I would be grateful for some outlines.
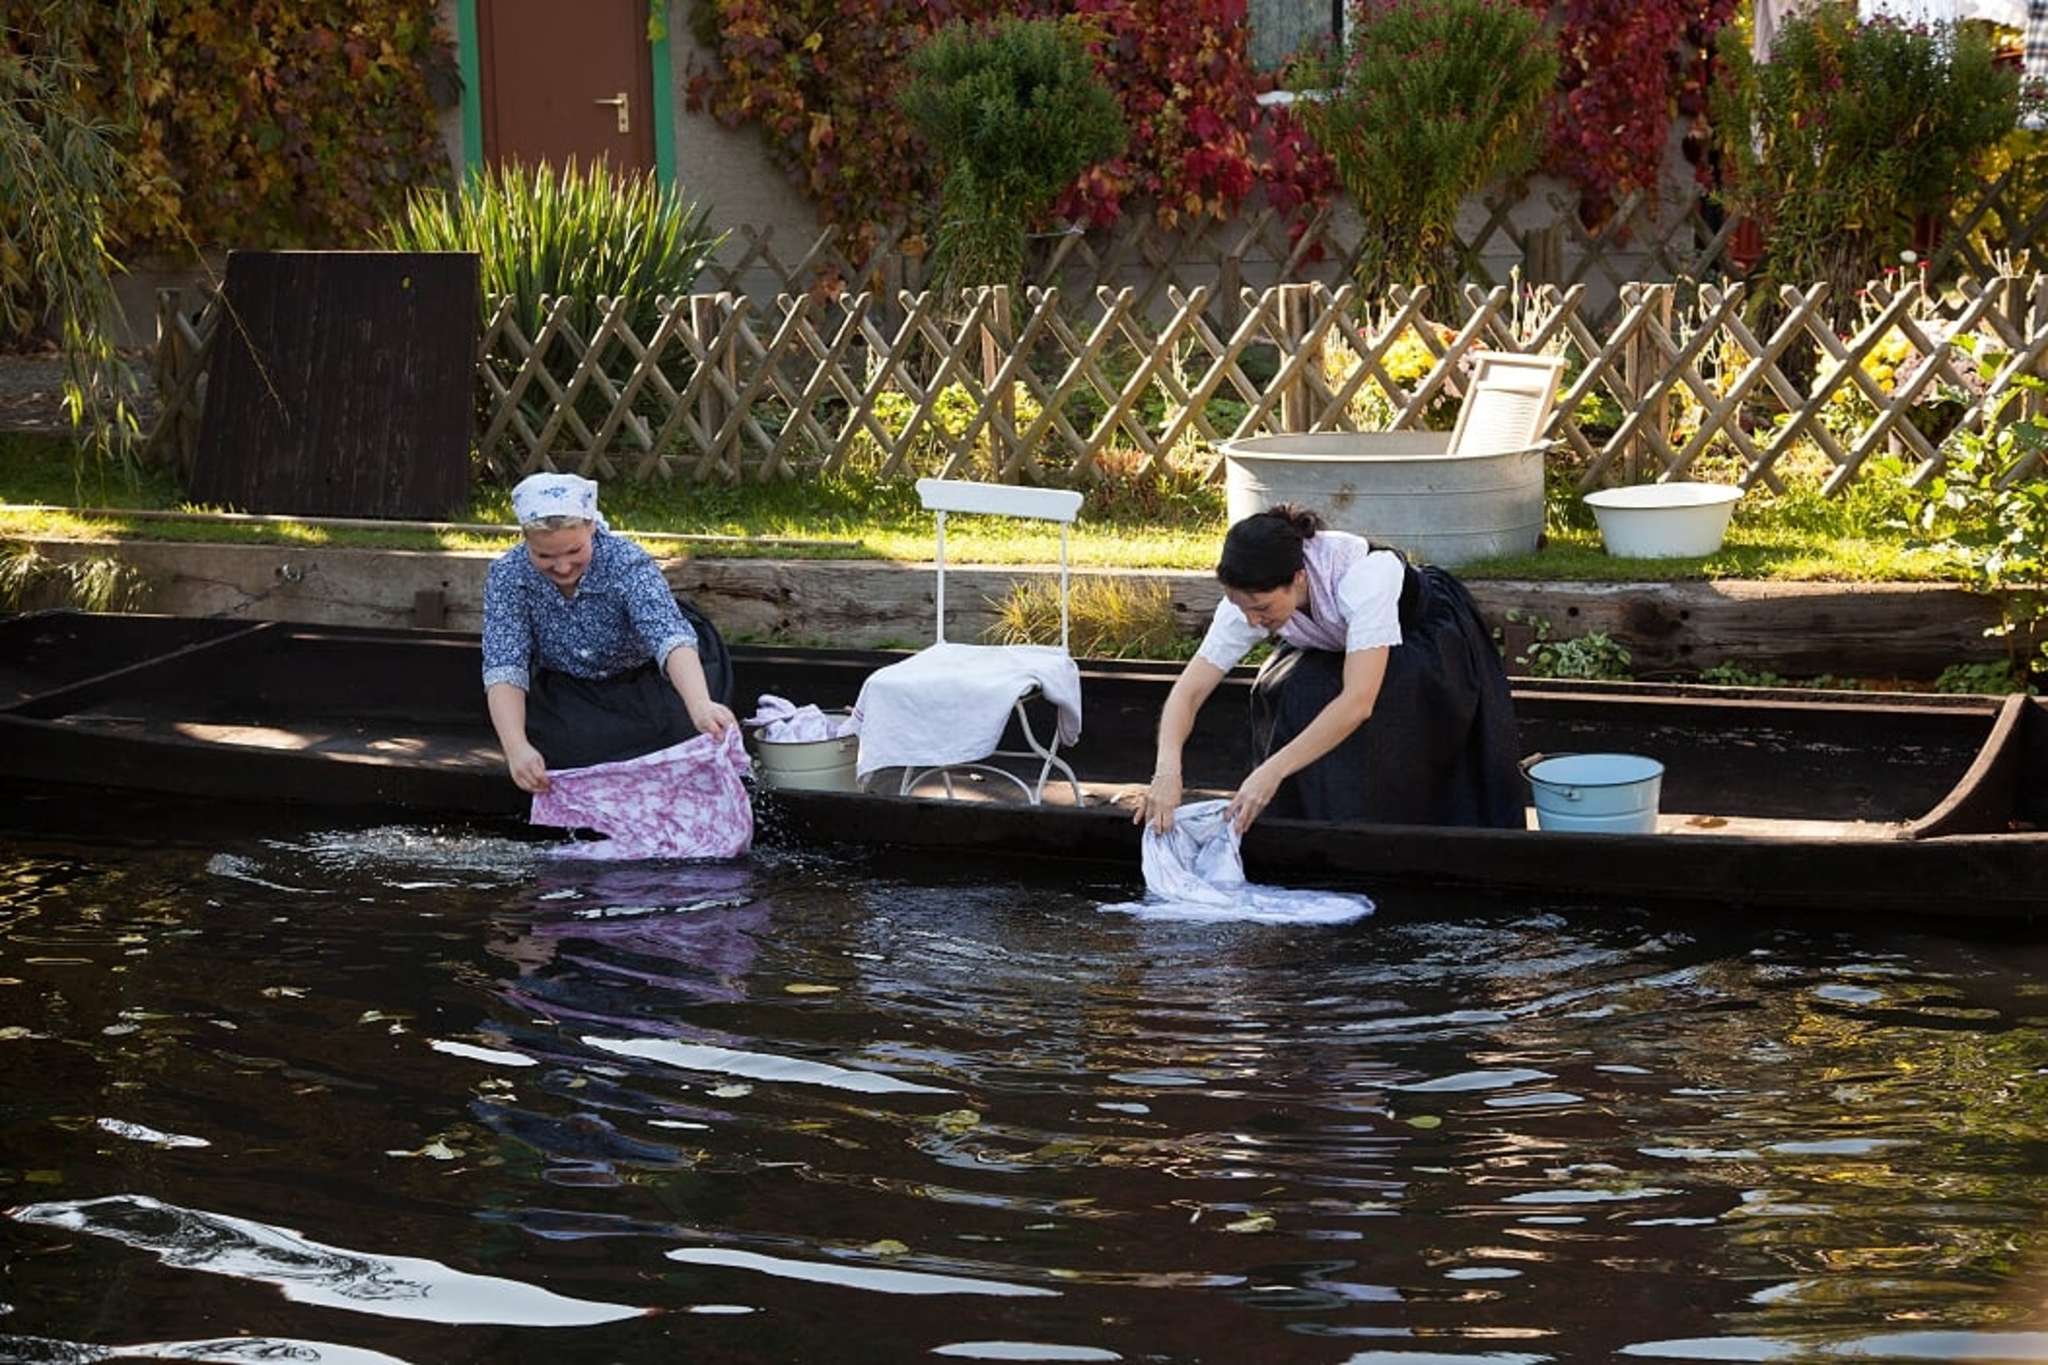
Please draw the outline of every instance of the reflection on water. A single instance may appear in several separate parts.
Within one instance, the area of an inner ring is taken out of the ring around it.
[[[1104,872],[772,859],[741,867],[576,867],[538,862],[525,844],[446,831],[391,829],[161,853],[14,845],[0,873],[0,1361],[398,1361],[1194,1360],[1303,1362],[2048,1359],[2044,948],[1622,910],[1425,899],[1375,887],[1380,915],[1347,927],[1159,923],[1100,912],[1137,888]]]

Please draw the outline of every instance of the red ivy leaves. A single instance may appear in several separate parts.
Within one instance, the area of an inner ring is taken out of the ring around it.
[[[1324,202],[1334,186],[1329,163],[1290,114],[1255,102],[1266,82],[1251,66],[1246,47],[1247,0],[708,0],[704,11],[716,66],[692,74],[689,102],[731,124],[758,122],[829,221],[858,226],[908,218],[930,200],[937,171],[893,105],[909,51],[945,22],[1014,13],[1033,16],[1075,15],[1090,26],[1098,62],[1123,106],[1132,139],[1124,156],[1087,171],[1059,203],[1062,215],[1100,225],[1118,219],[1133,201],[1148,201],[1162,222],[1228,216],[1257,191],[1284,214]],[[1548,164],[1582,189],[1582,217],[1597,224],[1631,191],[1656,191],[1675,117],[1699,118],[1714,36],[1731,19],[1737,0],[1522,0],[1560,21],[1561,76]]]
[[[1561,20],[1559,97],[1551,137],[1551,166],[1582,189],[1581,215],[1589,224],[1603,222],[1620,198],[1634,190],[1656,191],[1675,113],[1690,121],[1702,114],[1709,59],[1716,34],[1733,16],[1737,0],[1565,0],[1554,8]],[[1527,0],[1535,9],[1551,11],[1551,0]]]
[[[1251,65],[1247,48],[1247,0],[1073,0],[1073,10],[1094,28],[1097,59],[1123,106],[1132,139],[1125,155],[1086,174],[1060,206],[1068,216],[1100,224],[1115,220],[1133,195],[1151,200],[1161,221],[1170,226],[1183,217],[1227,217],[1257,188],[1284,214],[1326,198],[1334,182],[1328,163],[1289,112],[1261,107],[1256,100],[1264,84]]]
[[[1099,66],[1123,106],[1132,139],[1124,156],[1086,172],[1058,205],[1062,214],[1100,224],[1116,220],[1134,197],[1151,201],[1162,222],[1193,216],[1227,217],[1257,188],[1285,213],[1324,198],[1333,182],[1326,164],[1291,116],[1256,104],[1260,85],[1245,46],[1246,0],[709,0],[706,10],[716,65],[691,74],[689,103],[731,125],[752,121],[766,130],[775,156],[795,172],[827,221],[860,226],[912,217],[931,197],[938,170],[894,106],[908,55],[922,39],[947,22],[1013,13],[1033,17],[1072,15],[1088,25]]]
[[[447,181],[451,172],[430,84],[455,89],[454,45],[437,24],[437,0],[156,0],[146,19],[147,45],[131,44],[113,4],[96,7],[83,25],[100,107],[138,115],[135,141],[128,149],[130,185],[120,216],[121,233],[130,245],[332,246],[358,244],[374,232],[414,186]]]

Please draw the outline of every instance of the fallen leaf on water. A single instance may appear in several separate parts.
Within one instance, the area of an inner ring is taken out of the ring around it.
[[[1224,1225],[1224,1231],[1235,1233],[1263,1233],[1273,1231],[1277,1225],[1276,1221],[1269,1213],[1256,1213]]]
[[[712,1096],[719,1098],[737,1098],[750,1094],[752,1090],[751,1085],[732,1083],[720,1085],[711,1089],[707,1093]]]
[[[885,1238],[862,1247],[861,1251],[866,1254],[881,1257],[895,1257],[907,1255],[911,1249],[904,1243],[895,1239]]]
[[[63,1179],[61,1171],[48,1169],[26,1170],[23,1177],[26,1182],[36,1184],[61,1184]]]
[[[1441,1126],[1443,1120],[1438,1115],[1414,1115],[1405,1121],[1412,1127],[1422,1129],[1434,1129]]]
[[[798,995],[811,995],[837,993],[840,988],[836,986],[821,984],[797,982],[799,983],[788,983],[783,987],[786,993]]]
[[[952,1135],[959,1135],[977,1127],[982,1120],[978,1112],[968,1109],[960,1109],[939,1114],[932,1122],[939,1131]]]
[[[9,1026],[0,1029],[0,1041],[8,1041],[35,1037],[31,1030],[22,1026]]]

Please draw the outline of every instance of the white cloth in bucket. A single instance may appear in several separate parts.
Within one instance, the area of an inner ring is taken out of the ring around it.
[[[1342,924],[1370,915],[1376,909],[1371,899],[1362,895],[1272,887],[1245,882],[1240,838],[1226,816],[1228,802],[1220,799],[1190,803],[1177,808],[1172,829],[1162,836],[1147,827],[1140,856],[1148,895],[1141,901],[1104,905],[1105,910],[1161,919],[1226,921],[1237,920],[1305,924]]]
[[[758,696],[755,714],[743,722],[745,726],[759,728],[760,738],[773,743],[811,742],[839,738],[858,733],[861,727],[858,710],[846,715],[829,715],[813,704],[799,705],[772,693]]]
[[[1016,702],[1036,686],[1057,711],[1059,744],[1072,745],[1080,736],[1082,723],[1080,674],[1074,661],[1062,648],[1028,645],[991,646],[941,642],[873,673],[865,680],[855,708],[862,718],[856,774],[864,781],[872,772],[895,767],[923,768],[978,762],[997,749]]]

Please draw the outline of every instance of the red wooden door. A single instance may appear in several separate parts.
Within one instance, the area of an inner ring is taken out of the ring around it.
[[[572,157],[581,165],[605,157],[615,167],[650,170],[655,166],[651,57],[646,35],[647,4],[640,0],[477,0],[484,152],[489,162],[560,163]]]

